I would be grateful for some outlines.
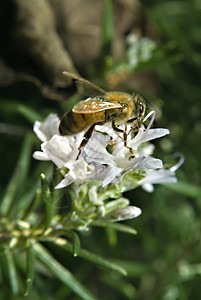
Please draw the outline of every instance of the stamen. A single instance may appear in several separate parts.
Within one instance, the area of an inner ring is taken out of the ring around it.
[[[172,157],[179,157],[179,159],[178,163],[169,169],[171,172],[174,172],[181,167],[185,160],[185,156],[181,153],[176,153],[172,155],[174,156]]]
[[[144,118],[143,122],[144,122],[152,115],[153,115],[150,122],[147,127],[145,131],[146,132],[149,130],[153,123],[156,115],[156,111],[153,111],[149,112],[147,116]]]

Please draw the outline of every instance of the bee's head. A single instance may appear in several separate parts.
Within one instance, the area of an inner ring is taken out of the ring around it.
[[[146,106],[144,98],[140,95],[141,94],[136,93],[134,94],[133,95],[133,101],[134,105],[133,114],[133,118],[129,119],[127,122],[127,124],[131,124],[135,126],[137,123],[138,125],[142,124],[145,112]]]
[[[139,93],[135,93],[133,96],[135,105],[135,114],[137,118],[138,118],[141,122],[145,113],[146,106],[144,98]]]

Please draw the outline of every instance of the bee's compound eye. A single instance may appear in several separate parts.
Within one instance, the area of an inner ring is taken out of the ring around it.
[[[143,114],[144,110],[144,105],[142,101],[139,101],[139,106],[140,114]]]

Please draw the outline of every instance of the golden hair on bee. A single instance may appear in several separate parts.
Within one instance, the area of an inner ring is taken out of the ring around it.
[[[75,135],[80,132],[86,131],[83,139],[80,145],[79,150],[86,145],[96,125],[101,125],[111,121],[113,129],[117,132],[123,133],[124,144],[130,151],[132,154],[132,149],[127,146],[127,136],[130,132],[128,133],[124,130],[117,127],[122,124],[126,125],[128,124],[132,126],[130,131],[137,132],[142,125],[146,106],[143,98],[139,93],[130,94],[122,92],[110,91],[106,92],[101,88],[87,80],[75,74],[64,72],[64,75],[76,81],[77,88],[79,93],[87,95],[91,95],[91,97],[79,102],[68,112],[63,117],[59,125],[59,130],[61,135]]]

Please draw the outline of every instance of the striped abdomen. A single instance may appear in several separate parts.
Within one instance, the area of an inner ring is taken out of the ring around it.
[[[88,114],[80,113],[76,113],[71,110],[66,114],[64,116],[61,121],[59,126],[59,130],[61,135],[74,135],[88,128],[92,125],[99,122],[103,122],[105,119],[105,113],[101,111],[102,112],[94,113],[86,113]]]

